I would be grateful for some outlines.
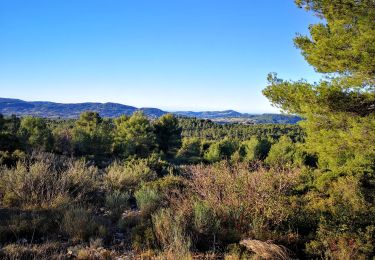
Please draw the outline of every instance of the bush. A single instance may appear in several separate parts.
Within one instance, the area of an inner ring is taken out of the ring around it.
[[[141,208],[145,213],[149,213],[160,207],[167,207],[169,204],[169,199],[179,195],[184,187],[185,186],[184,181],[181,177],[169,175],[155,181],[143,184],[141,188],[135,193],[135,197],[139,208]]]
[[[265,161],[266,163],[272,167],[279,168],[288,168],[292,167],[295,161],[296,148],[294,143],[290,140],[290,138],[286,136],[282,136],[278,142],[276,144],[272,145],[268,155]]]
[[[193,204],[192,210],[193,216],[193,229],[195,237],[194,238],[196,248],[200,250],[204,250],[215,249],[216,238],[220,227],[220,220],[217,218],[213,209],[206,201],[198,201]]]
[[[85,208],[81,207],[69,207],[65,212],[62,221],[61,225],[61,229],[74,241],[87,241],[93,237],[105,237],[107,233],[106,227],[98,222],[94,216],[92,212]]]
[[[148,185],[143,185],[136,193],[135,191],[135,196],[137,203],[137,205],[143,212],[148,213],[153,211],[158,207],[160,206],[162,197],[158,190],[155,188]]]
[[[93,166],[88,166],[84,160],[75,160],[70,162],[67,169],[64,174],[67,187],[69,191],[70,196],[72,197],[74,202],[80,202],[85,201],[89,199],[93,199],[94,194],[99,188],[100,179],[99,172],[97,168]]]
[[[133,249],[139,252],[145,250],[149,250],[153,248],[157,248],[157,243],[154,232],[153,227],[153,225],[150,219],[143,219],[142,221],[131,230],[131,237],[132,245]]]
[[[271,145],[269,141],[265,139],[258,140],[256,137],[252,137],[250,140],[242,142],[240,146],[240,153],[245,161],[253,161],[264,160],[267,156],[270,149]]]
[[[108,189],[113,190],[117,190],[133,192],[144,182],[155,180],[157,176],[155,172],[151,170],[147,163],[147,160],[142,159],[136,160],[135,159],[130,161],[123,164],[120,164],[116,162],[109,167],[106,174],[105,179],[105,184]]]
[[[40,245],[38,244],[29,244],[25,245],[15,244],[9,244],[0,249],[0,257],[3,259],[16,259],[20,260],[37,259],[62,259],[63,255],[66,250],[61,243],[55,242],[45,243]]]
[[[74,153],[73,133],[72,129],[67,126],[64,125],[56,127],[53,131],[54,143],[54,149],[53,149],[56,153],[68,156],[72,156]]]
[[[116,190],[106,195],[105,201],[105,205],[110,211],[112,216],[116,219],[118,219],[123,212],[129,205],[130,194]]]
[[[152,217],[154,227],[155,235],[159,243],[166,254],[173,255],[175,259],[185,259],[190,258],[190,250],[191,242],[189,237],[186,233],[184,219],[178,215],[170,209],[162,209],[156,213]]]
[[[318,230],[316,239],[307,243],[307,253],[314,257],[318,257],[326,259],[341,259],[345,260],[356,259],[368,259],[368,255],[373,255],[374,251],[374,245],[375,241],[374,236],[375,230],[375,226],[369,226],[363,230],[360,229],[356,232],[352,232],[348,231],[346,226],[341,226],[340,229],[336,230],[332,227],[322,226]]]
[[[59,227],[57,223],[61,218],[61,212],[54,210],[29,210],[7,209],[0,209],[0,243],[11,242],[15,242],[23,239],[30,243],[37,242],[41,236],[47,239],[55,239],[59,233]]]
[[[218,231],[218,242],[225,244],[232,243],[236,243],[242,234],[251,234],[252,237],[262,240],[275,239],[281,239],[291,232],[288,221],[292,219],[295,205],[291,203],[292,199],[292,190],[297,186],[298,172],[269,172],[261,168],[251,173],[245,164],[237,164],[231,167],[227,162],[222,162],[217,164],[208,166],[201,165],[188,167],[191,178],[192,191],[200,200],[202,204],[194,205],[197,224],[203,224],[207,222],[199,218],[205,216],[206,218],[216,216],[217,221],[220,221],[220,227]],[[203,206],[204,205],[210,205],[210,210]]]
[[[207,151],[204,155],[205,160],[209,162],[217,162],[224,159],[230,159],[230,158],[235,151],[236,151],[238,147],[238,143],[232,140],[228,139],[224,139],[224,140],[211,144],[211,145]]]
[[[207,203],[208,202],[196,201],[193,206],[194,222],[194,226],[195,230],[199,232],[199,233],[210,234],[214,235],[216,232],[220,224],[219,221],[215,221],[216,217],[212,209]]]
[[[64,205],[73,201],[81,201],[87,198],[88,195],[95,190],[97,174],[97,169],[94,167],[87,167],[84,161],[75,161],[67,160],[59,161],[58,157],[45,155],[38,155],[29,161],[19,161],[15,167],[11,168],[2,167],[0,170],[0,194],[2,194],[2,201],[5,206],[15,206],[23,208],[54,208]]]
[[[43,162],[36,162],[28,165],[24,162],[18,162],[16,167],[11,169],[3,168],[0,171],[0,189],[3,196],[2,200],[4,205],[12,207],[16,206],[24,208],[34,208],[47,207],[47,208],[59,206],[68,202],[69,198],[68,190],[65,184],[65,179],[61,178],[60,174],[50,169],[50,165]]]
[[[196,163],[201,161],[202,160],[201,153],[201,142],[199,139],[195,138],[190,138],[192,139],[185,138],[184,140],[183,138],[182,146],[179,150],[176,157],[179,162],[186,163]]]
[[[16,150],[11,153],[8,151],[0,151],[0,165],[14,166],[19,160],[24,160],[26,159],[26,155],[23,151],[19,150]],[[1,140],[1,135],[0,138]]]
[[[343,176],[323,185],[319,184],[320,191],[312,190],[305,196],[308,202],[307,207],[308,213],[318,219],[316,236],[307,245],[307,252],[315,256],[322,256],[326,258],[339,259],[366,259],[366,256],[374,254],[375,236],[375,211],[371,204],[373,190],[370,185],[364,190],[362,176]]]

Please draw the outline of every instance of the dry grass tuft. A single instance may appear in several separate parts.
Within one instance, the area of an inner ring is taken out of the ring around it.
[[[280,259],[278,260],[290,259],[287,248],[268,242],[264,242],[259,240],[245,239],[240,242],[240,244],[244,246],[249,250],[255,253],[256,255],[261,257],[265,259]]]
[[[47,243],[38,245],[34,244],[9,244],[5,246],[0,249],[0,258],[3,259],[42,259],[40,260],[49,259],[62,259],[63,253],[65,250],[63,243],[52,242]]]

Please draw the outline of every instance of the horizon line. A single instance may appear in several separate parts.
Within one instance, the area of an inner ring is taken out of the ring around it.
[[[204,108],[182,107],[176,108],[161,106],[163,107],[153,106],[139,106],[110,101],[92,101],[70,102],[57,101],[43,100],[32,100],[17,98],[4,97],[0,97],[0,99],[18,100],[26,102],[47,102],[51,103],[68,105],[73,104],[93,103],[104,104],[116,104],[133,107],[137,109],[151,108],[158,109],[171,113],[182,112],[214,112],[233,111],[238,112],[242,114],[251,114],[255,115],[268,114],[286,114],[279,111],[278,112],[274,111],[250,112],[249,111],[239,110],[231,108]]]

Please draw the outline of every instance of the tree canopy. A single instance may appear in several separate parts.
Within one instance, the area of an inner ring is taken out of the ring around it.
[[[268,75],[269,86],[262,92],[274,105],[287,112],[300,115],[306,119],[300,123],[306,134],[304,148],[318,157],[318,167],[313,174],[305,175],[306,180],[305,187],[311,185],[306,197],[311,213],[318,219],[315,238],[306,245],[307,251],[327,258],[342,259],[349,256],[345,248],[349,245],[348,241],[357,239],[358,251],[365,255],[373,255],[373,244],[365,245],[374,233],[374,212],[373,208],[375,189],[375,47],[375,1],[369,0],[296,0],[297,5],[313,12],[322,19],[321,23],[309,26],[310,36],[299,35],[295,39],[295,44],[301,51],[307,62],[314,67],[317,72],[323,73],[323,79],[316,83],[309,83],[304,80],[294,81],[281,80],[275,73]],[[273,146],[266,161],[271,164],[290,154],[289,160],[293,158],[291,144],[283,140]],[[361,237],[366,237],[363,242],[359,242]],[[347,246],[341,248],[340,243]]]
[[[118,117],[115,121],[115,135],[114,139],[115,141],[114,146],[115,152],[123,155],[124,156],[135,155],[139,157],[146,157],[151,154],[157,145],[156,138],[152,124],[142,112],[135,112],[131,117],[125,116]]]
[[[305,59],[319,72],[325,73],[327,77],[317,83],[309,83],[303,80],[297,81],[286,81],[278,78],[276,73],[268,76],[269,85],[263,92],[272,102],[276,106],[287,112],[302,115],[306,120],[301,123],[307,135],[306,145],[309,150],[318,154],[320,165],[325,168],[336,172],[368,172],[374,165],[375,123],[375,14],[374,1],[336,0],[331,1],[319,0],[296,1],[298,5],[312,11],[322,19],[322,23],[310,25],[310,36],[297,36],[295,40],[296,46],[300,48]]]

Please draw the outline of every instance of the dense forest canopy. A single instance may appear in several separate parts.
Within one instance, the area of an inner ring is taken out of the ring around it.
[[[99,166],[101,162],[110,162],[117,159],[146,158],[154,153],[165,159],[177,162],[176,154],[180,152],[184,145],[192,140],[198,140],[200,161],[204,161],[204,153],[212,144],[219,143],[224,139],[232,140],[236,147],[252,138],[259,140],[266,140],[271,143],[275,143],[284,135],[295,142],[304,140],[304,134],[300,127],[296,125],[268,124],[260,125],[225,124],[218,124],[209,120],[190,118],[178,118],[169,113],[156,120],[149,119],[141,112],[136,112],[131,116],[122,116],[114,119],[102,118],[98,113],[89,111],[81,114],[78,120],[72,119],[68,120],[40,118],[27,116],[22,118],[0,116],[2,141],[0,145],[0,151],[3,151],[1,160],[15,163],[20,153],[25,155],[35,150],[68,156],[81,157],[95,161]]]

